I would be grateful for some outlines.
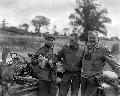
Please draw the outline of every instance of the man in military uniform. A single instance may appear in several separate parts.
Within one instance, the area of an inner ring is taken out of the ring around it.
[[[119,78],[120,76],[120,66],[116,61],[111,55],[109,50],[105,47],[100,44],[98,39],[98,35],[97,32],[89,32],[88,37],[88,43],[85,47],[85,50],[84,55],[82,61],[82,66],[83,70],[82,68],[81,88],[81,92],[82,96],[94,96],[92,95],[91,95],[95,90],[97,86],[95,85],[101,82],[106,82],[110,84],[113,84],[114,87],[118,87],[117,86],[114,81],[115,80],[111,80],[113,79],[103,75],[103,67],[105,66],[105,62],[106,62],[110,65],[112,69],[118,76]]]
[[[55,38],[51,35],[47,35],[45,38],[45,45],[44,45],[35,53],[33,62],[34,62],[33,68],[33,72],[36,73],[38,79],[39,89],[39,96],[56,96],[57,91],[56,78],[56,59],[55,55],[56,56],[53,52],[54,48],[54,43],[53,45]],[[35,59],[36,58],[38,59]]]
[[[71,36],[69,38],[69,43],[71,44],[67,45],[64,45],[60,52],[58,54],[58,61],[62,63],[63,65],[64,70],[62,80],[60,84],[59,92],[59,96],[67,96],[70,86],[71,86],[71,96],[78,96],[78,92],[80,87],[80,83],[81,67],[81,61],[83,50],[83,49],[79,47],[78,42],[78,35],[76,34],[71,34]]]

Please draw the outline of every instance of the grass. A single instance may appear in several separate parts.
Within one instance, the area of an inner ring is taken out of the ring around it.
[[[21,51],[19,52],[23,51],[27,51],[36,50],[42,45],[40,44],[45,42],[44,41],[43,37],[35,36],[21,35],[15,34],[17,35],[10,35],[6,33],[6,35],[4,32],[4,35],[1,31],[0,34],[0,45],[1,49],[4,47],[8,47],[12,50],[10,51]],[[57,45],[61,47],[62,45],[68,42],[68,41],[67,37],[57,37],[55,43]],[[106,46],[108,46],[109,49],[111,49],[112,45],[117,44],[115,43],[120,43],[119,41],[113,41],[105,40],[101,40],[101,43]],[[79,41],[80,46],[81,45],[84,45],[84,42]]]
[[[16,36],[10,35],[1,35],[0,33],[0,46],[1,48],[6,47],[8,47],[12,49],[12,51],[16,50],[17,51],[25,51],[37,48],[38,47],[40,47],[40,44],[38,43],[42,43],[45,41],[43,39],[37,36],[33,36],[21,35],[23,36],[19,35],[14,35]]]
[[[10,51],[21,51],[19,52],[23,51],[21,52],[26,51],[36,50],[42,45],[40,44],[44,43],[44,41],[43,37],[35,36],[21,35],[13,35],[5,34],[4,32],[4,34],[0,32],[0,48],[2,49],[4,47],[8,47],[12,50]],[[61,46],[68,40],[66,38],[62,38],[62,40],[59,36],[55,42],[55,44],[59,45],[57,46]]]

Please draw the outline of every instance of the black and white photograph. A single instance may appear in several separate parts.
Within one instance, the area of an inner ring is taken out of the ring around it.
[[[0,0],[0,96],[120,96],[120,0]]]

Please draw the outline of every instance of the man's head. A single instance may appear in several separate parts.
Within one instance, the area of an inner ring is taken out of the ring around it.
[[[91,33],[91,30],[88,34],[88,41],[90,45],[96,45],[94,44],[98,43],[99,39],[98,38],[98,33],[96,31],[92,31]]]
[[[69,40],[70,46],[76,46],[78,43],[78,34],[76,33],[74,33],[70,35]]]
[[[54,43],[55,39],[53,35],[50,34],[46,36],[45,39],[45,44],[50,47],[52,47],[53,43]]]

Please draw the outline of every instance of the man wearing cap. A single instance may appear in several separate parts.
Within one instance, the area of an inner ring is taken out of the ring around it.
[[[34,65],[33,73],[34,71],[37,75],[39,88],[39,96],[56,96],[57,91],[56,78],[56,56],[53,51],[54,51],[54,45],[53,45],[55,38],[51,35],[47,35],[45,38],[45,44],[35,53],[34,58],[34,64],[33,67]]]
[[[120,66],[116,61],[111,55],[109,50],[107,50],[109,49],[100,44],[99,40],[98,39],[98,34],[95,30],[95,32],[89,32],[88,37],[88,42],[86,46],[85,45],[85,50],[84,55],[82,61],[82,67],[83,71],[82,69],[81,82],[81,96],[93,96],[93,92],[97,89],[99,84],[103,82],[105,82],[109,84],[111,84],[115,87],[117,88],[117,85],[116,85],[114,80],[111,78],[104,75],[103,74],[103,67],[105,66],[105,62],[106,62],[110,65],[113,70],[118,76],[119,78],[120,76]]]
[[[70,37],[69,38],[69,45],[64,45],[60,52],[58,54],[58,61],[62,63],[63,65],[64,70],[62,79],[61,83],[59,87],[59,96],[67,96],[70,86],[71,86],[71,96],[78,96],[78,92],[80,87],[80,83],[81,69],[81,60],[83,52],[83,48],[81,48],[78,44],[78,36],[75,32],[73,35],[72,33]]]

